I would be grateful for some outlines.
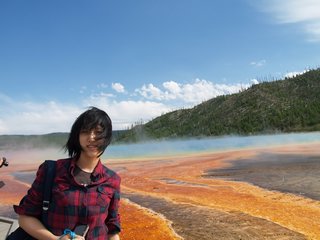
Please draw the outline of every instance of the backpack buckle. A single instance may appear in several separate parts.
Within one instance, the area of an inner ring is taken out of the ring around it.
[[[50,208],[49,207],[50,202],[49,201],[45,201],[44,199],[42,208],[45,212],[46,211]]]

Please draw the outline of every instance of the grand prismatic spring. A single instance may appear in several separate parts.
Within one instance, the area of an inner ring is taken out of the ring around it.
[[[318,175],[320,168],[320,133],[271,136],[241,137],[228,137],[215,139],[175,141],[171,142],[156,142],[126,146],[126,145],[111,146],[103,156],[103,162],[109,167],[117,171],[122,176],[122,196],[120,213],[122,217],[121,240],[138,240],[211,239],[320,239],[320,183]],[[17,204],[30,186],[37,168],[44,159],[66,157],[58,150],[52,149],[46,153],[44,149],[32,150],[27,148],[20,151],[8,150],[4,151],[10,161],[9,167],[1,168],[0,212],[3,217],[17,218],[12,209],[12,204]]]

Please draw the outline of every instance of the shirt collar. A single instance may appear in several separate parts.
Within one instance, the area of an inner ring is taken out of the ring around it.
[[[100,182],[99,180],[103,178],[104,176],[104,170],[103,163],[102,165],[100,158],[94,170],[91,174],[91,178],[94,184],[96,182]],[[76,166],[76,162],[77,160],[76,158],[72,158],[71,161],[69,170],[70,170],[71,175],[73,175],[73,172]]]

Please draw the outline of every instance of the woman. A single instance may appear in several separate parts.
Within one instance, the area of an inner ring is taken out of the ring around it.
[[[43,177],[45,173],[43,164],[39,167],[36,178],[24,200],[19,206],[14,206],[15,211],[19,216],[19,225],[28,233],[36,239],[42,240],[55,240],[59,239],[63,240],[70,239],[119,240],[120,224],[120,218],[118,212],[120,197],[120,178],[115,172],[104,166],[101,162],[100,157],[110,143],[112,134],[112,123],[107,113],[95,107],[91,107],[77,118],[72,127],[65,148],[71,158],[56,160],[56,173],[53,185],[52,194],[52,198],[48,212],[48,228],[45,227],[40,220],[42,205],[42,195]],[[89,229],[85,238],[79,235],[73,236],[68,232],[69,229],[73,230],[80,225],[88,225]]]

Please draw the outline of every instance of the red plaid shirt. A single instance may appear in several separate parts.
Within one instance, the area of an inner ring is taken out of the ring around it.
[[[76,159],[65,159],[57,160],[56,165],[56,175],[54,181],[52,192],[52,199],[50,203],[48,215],[48,227],[50,231],[56,235],[62,235],[65,228],[74,229],[77,225],[84,224],[89,224],[89,230],[85,239],[105,240],[109,238],[107,235],[120,232],[120,218],[118,212],[120,197],[120,177],[113,171],[104,166],[100,160],[91,176],[92,183],[85,187],[77,183],[74,178],[73,171],[76,166]],[[40,164],[36,177],[23,202],[18,206],[14,206],[15,212],[20,215],[25,215],[34,216],[40,219],[42,211],[43,186],[43,182],[45,171],[44,164]]]

